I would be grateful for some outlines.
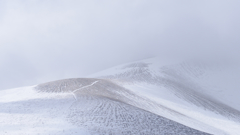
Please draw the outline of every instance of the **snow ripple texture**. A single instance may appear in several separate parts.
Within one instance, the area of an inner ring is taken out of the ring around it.
[[[187,135],[191,134],[196,135],[208,134],[188,127],[168,119],[142,109],[155,104],[145,99],[137,96],[126,89],[108,80],[102,79],[94,79],[80,78],[78,79],[70,79],[62,80],[41,84],[35,88],[40,92],[59,93],[72,93],[76,101],[71,105],[69,113],[67,116],[67,120],[71,123],[80,127],[84,127],[88,129],[92,134],[109,135],[115,134],[124,135],[131,134],[154,135],[163,135],[170,134]],[[167,108],[163,108],[167,111],[176,115],[182,115]],[[147,106],[141,106],[142,102],[146,102],[145,105]],[[159,105],[155,105],[157,107],[162,107]]]
[[[131,134],[142,135],[164,135],[168,134],[189,135],[202,135],[207,134],[185,126],[165,118],[143,110],[133,106],[117,101],[108,98],[96,96],[81,96],[79,100],[71,107],[71,112],[68,117],[71,123],[81,126],[87,127],[93,134],[96,133],[102,135],[127,135]]]
[[[215,70],[213,69],[206,69],[209,67],[200,67],[201,65],[190,67],[191,65],[184,63],[180,64],[181,68],[183,68],[184,72],[182,74],[179,70],[179,66],[177,69],[175,65],[166,66],[162,67],[155,71],[150,69],[150,63],[139,62],[133,63],[126,65],[121,68],[122,72],[111,75],[99,76],[99,78],[109,79],[118,81],[118,82],[130,84],[133,83],[147,83],[166,87],[174,93],[174,94],[188,102],[204,109],[206,109],[220,115],[237,122],[240,122],[240,111],[237,110],[221,102],[214,99],[209,96],[199,92],[204,89],[185,77],[185,74],[189,74],[192,76],[197,77],[204,73],[205,70]]]

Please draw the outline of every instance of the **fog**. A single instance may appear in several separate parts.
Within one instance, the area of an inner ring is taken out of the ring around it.
[[[127,62],[158,56],[168,58],[183,58],[207,56],[208,57],[220,57],[239,58],[240,41],[239,37],[240,31],[240,1],[234,0],[210,0],[193,1],[187,0],[119,0],[111,1],[105,0],[101,1],[93,0],[70,0],[66,1],[62,0],[34,0],[30,1],[20,0],[16,0],[8,1],[0,0],[0,90],[37,84],[58,79],[78,77],[83,77],[110,67]]]

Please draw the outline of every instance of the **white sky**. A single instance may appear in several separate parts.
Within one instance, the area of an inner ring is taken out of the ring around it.
[[[0,89],[4,89],[28,85],[32,85],[52,80],[73,77],[83,77],[89,74],[123,63],[155,56],[180,57],[189,57],[206,55],[210,57],[213,56],[228,56],[239,58],[240,41],[239,37],[240,31],[240,0],[203,0],[199,1],[185,0],[104,0],[100,1],[96,0],[11,0],[0,0]]]

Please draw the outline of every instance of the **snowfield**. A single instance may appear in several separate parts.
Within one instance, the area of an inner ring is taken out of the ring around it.
[[[0,91],[0,134],[3,135],[67,135],[71,134],[98,135],[126,135],[130,134],[153,135],[163,135],[167,134],[186,135],[203,135],[207,134],[224,135],[240,135],[240,108],[239,91],[240,85],[237,81],[240,77],[240,66],[236,63],[226,64],[219,62],[200,62],[188,61],[180,63],[171,62],[165,62],[158,58],[154,58],[121,65],[98,73],[85,78],[76,78],[54,81],[41,84],[34,86]]]

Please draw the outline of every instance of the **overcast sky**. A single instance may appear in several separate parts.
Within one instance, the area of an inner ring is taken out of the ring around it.
[[[119,64],[132,61],[156,56],[179,57],[188,57],[199,55],[218,56],[218,55],[238,57],[240,46],[240,0],[197,0],[199,1],[188,0],[83,0],[0,0],[0,90],[5,89],[36,84],[52,80],[73,77],[82,77]]]

